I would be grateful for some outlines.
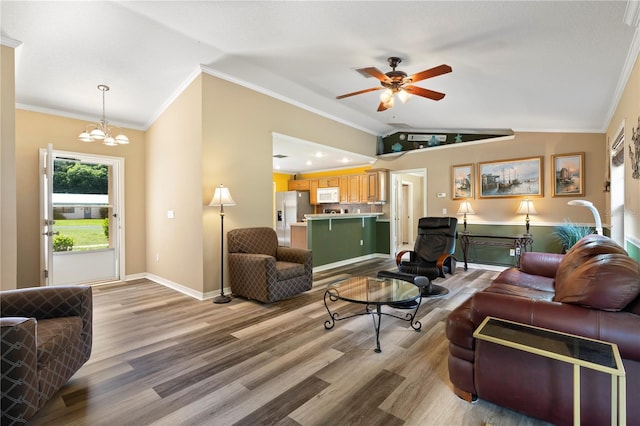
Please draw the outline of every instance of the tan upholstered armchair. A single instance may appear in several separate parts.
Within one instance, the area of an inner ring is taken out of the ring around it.
[[[231,291],[235,295],[257,300],[268,303],[284,299],[311,289],[313,281],[312,274],[312,252],[308,250],[278,246],[277,234],[271,227],[235,229],[228,233],[228,259]]]
[[[25,424],[69,379],[90,357],[92,345],[92,289],[87,286],[64,286],[59,287],[38,287],[0,292],[1,364],[1,425]]]

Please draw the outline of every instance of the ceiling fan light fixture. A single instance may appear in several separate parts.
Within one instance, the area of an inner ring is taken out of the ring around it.
[[[103,144],[109,146],[116,146],[118,145],[116,141],[113,137],[109,136],[108,136],[103,140]]]
[[[390,89],[385,89],[380,96],[380,101],[384,104],[388,103],[389,101],[393,99],[393,91]]]
[[[96,128],[90,132],[90,136],[95,140],[100,140],[105,139],[106,135],[106,132],[99,128]]]
[[[398,91],[398,97],[403,104],[407,102],[410,99],[411,95],[410,93],[403,89],[402,89]]]

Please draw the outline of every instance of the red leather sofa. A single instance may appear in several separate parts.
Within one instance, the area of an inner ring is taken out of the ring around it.
[[[580,240],[566,255],[530,252],[522,254],[520,269],[513,268],[503,271],[488,288],[475,294],[451,313],[447,319],[446,332],[449,343],[449,376],[457,395],[469,401],[479,398],[555,424],[573,424],[573,370],[571,365],[473,338],[473,333],[487,315],[617,344],[626,370],[627,392],[627,424],[640,426],[640,264],[629,257],[621,247],[605,236],[589,235]],[[611,379],[609,375],[581,368],[581,424],[611,424]]]

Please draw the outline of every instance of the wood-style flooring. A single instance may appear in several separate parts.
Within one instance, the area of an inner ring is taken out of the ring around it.
[[[310,292],[268,305],[235,297],[229,304],[217,305],[209,301],[199,301],[148,280],[94,287],[94,338],[91,358],[36,416],[31,424],[41,425],[323,425],[540,425],[544,423],[483,401],[472,404],[460,400],[452,393],[447,370],[448,341],[443,333],[447,314],[472,294],[488,285],[498,272],[458,268],[456,275],[437,282],[451,289],[449,294],[439,298],[424,298],[418,314],[423,329],[417,333],[404,321],[384,316],[380,333],[382,353],[375,353],[375,336],[371,317],[363,316],[337,322],[333,329],[325,330],[323,322],[329,318],[322,299],[326,283],[354,275],[374,276],[379,269],[394,269],[390,260],[373,260],[314,274],[314,287]],[[345,312],[357,308],[345,302],[336,303]]]

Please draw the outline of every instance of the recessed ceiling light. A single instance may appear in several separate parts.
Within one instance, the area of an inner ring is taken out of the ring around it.
[[[325,155],[321,152],[317,152],[315,155],[316,158],[321,158]]]
[[[345,157],[343,157],[341,161],[343,163],[347,163],[351,160]]]
[[[306,164],[307,165],[309,166],[313,164],[312,163],[311,161],[307,161]]]
[[[276,165],[275,168],[276,170],[280,170],[280,165]]]

